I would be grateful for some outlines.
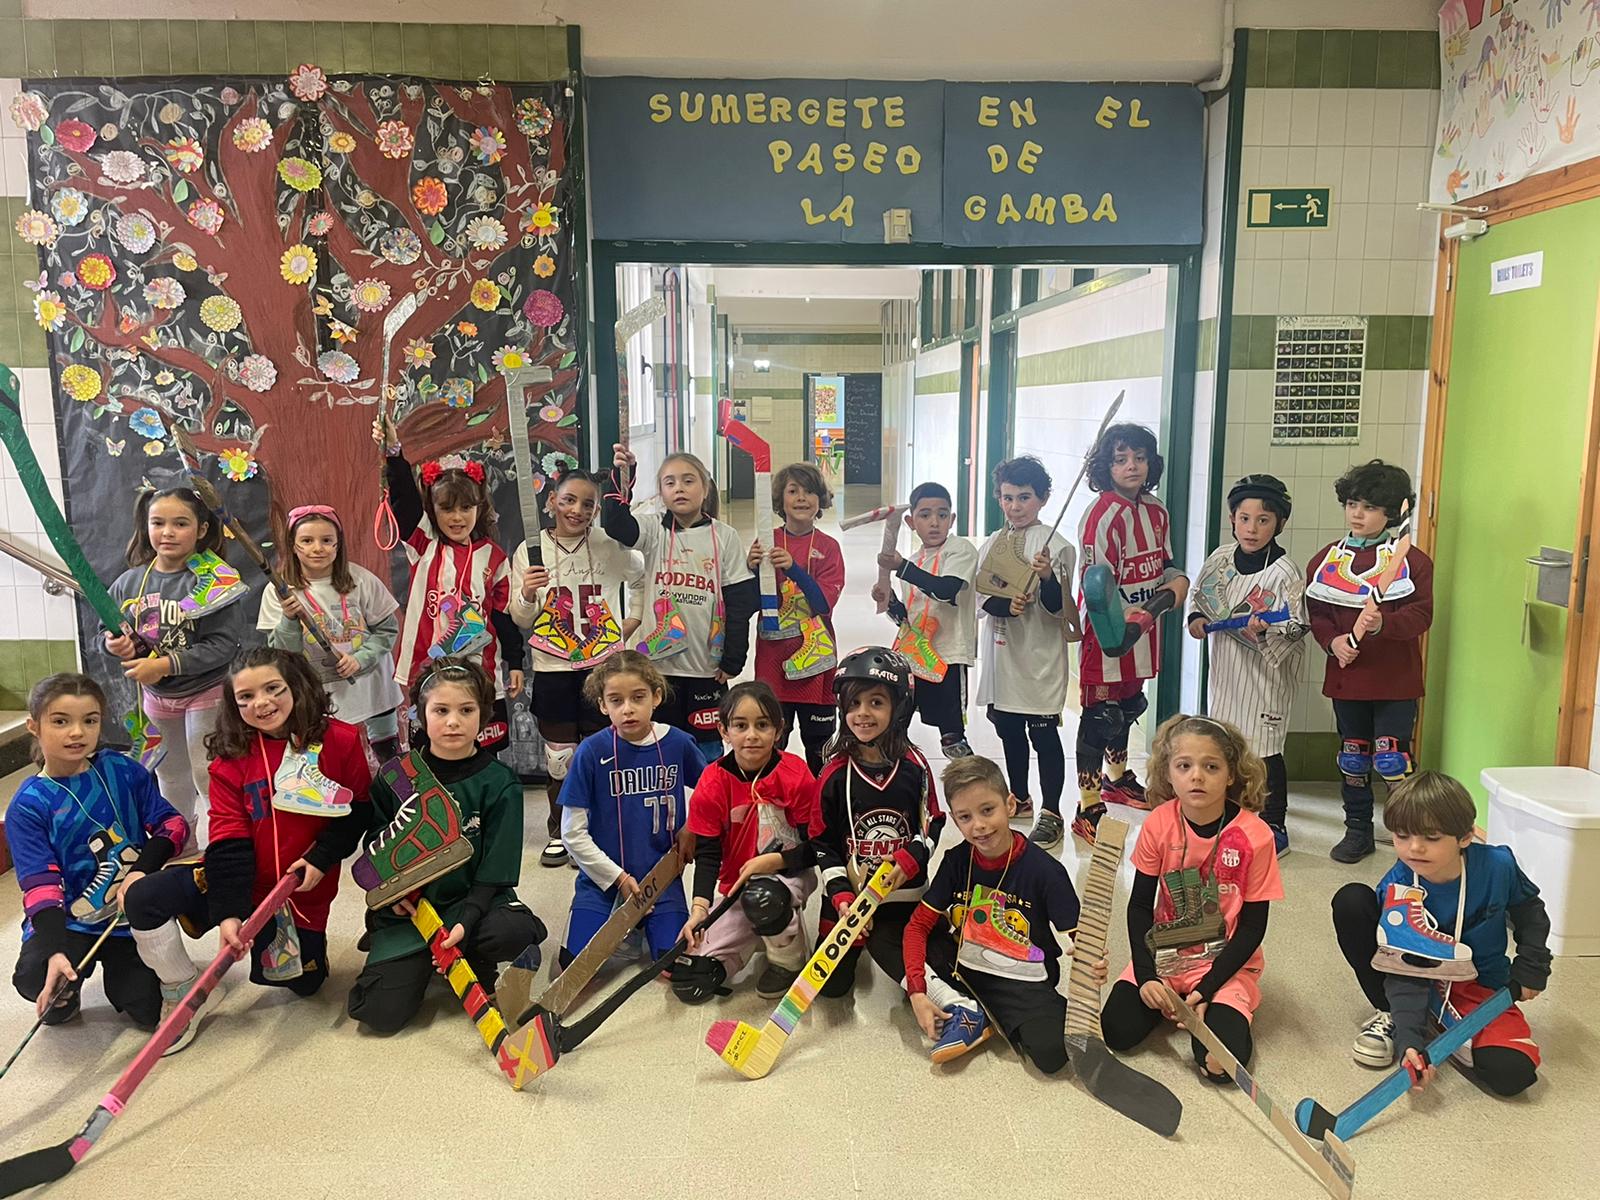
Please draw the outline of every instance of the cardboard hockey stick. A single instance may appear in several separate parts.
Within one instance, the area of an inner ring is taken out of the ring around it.
[[[541,527],[533,485],[532,460],[525,401],[526,387],[552,383],[553,376],[549,367],[539,364],[525,367],[506,373],[507,414],[517,478],[518,501],[523,523],[523,534],[528,553],[530,566],[542,566]],[[513,581],[513,586],[520,586],[520,581]]]
[[[1352,1193],[1355,1174],[1355,1163],[1337,1134],[1331,1132],[1318,1148],[1309,1142],[1286,1111],[1282,1109],[1260,1088],[1253,1077],[1183,999],[1169,986],[1164,985],[1169,1005],[1181,1017],[1186,1028],[1229,1073],[1236,1085],[1268,1119],[1283,1140],[1314,1174],[1327,1192],[1338,1200],[1348,1200]]]
[[[393,404],[398,389],[389,383],[392,345],[401,328],[419,306],[418,293],[409,290],[386,314],[382,327],[382,352],[378,407],[380,425],[393,429]],[[399,530],[390,502],[386,465],[387,447],[379,449],[379,499],[374,516],[373,534],[376,547],[387,553],[399,544]]]
[[[879,552],[886,553],[894,551],[897,546],[900,518],[908,510],[903,506],[891,506],[884,517],[884,532]],[[877,612],[882,613],[887,610],[889,601],[892,596],[892,575],[889,569],[880,566],[878,577],[878,585],[885,598],[877,604]]]
[[[1393,554],[1384,570],[1373,580],[1363,608],[1362,615],[1377,614],[1383,593],[1391,587],[1405,566],[1407,556],[1412,545],[1412,515],[1410,501],[1406,499],[1401,506],[1401,521],[1395,541]],[[1358,649],[1365,632],[1359,636],[1353,629],[1348,636],[1350,647]]]
[[[120,918],[108,923],[106,928],[77,963],[74,970],[80,977],[77,985],[81,986],[81,974],[93,960],[106,940],[121,922]],[[0,1069],[0,1078],[3,1078],[44,1023],[44,1016],[39,1016],[15,1050]],[[46,1014],[75,984],[63,978],[49,997],[46,1006]]]
[[[520,967],[508,967],[501,975],[496,995],[504,1010],[521,1022],[533,1017],[533,1007],[559,1017],[565,1013],[627,936],[652,909],[662,893],[682,874],[685,864],[678,849],[674,845],[639,882],[639,891],[627,901],[619,905],[590,941],[561,974],[554,979],[537,998],[530,999],[535,973]]]
[[[166,1017],[136,1057],[112,1085],[78,1133],[60,1144],[29,1152],[0,1163],[0,1198],[62,1179],[90,1151],[114,1119],[123,1111],[137,1088],[188,1025],[222,978],[243,954],[225,943],[174,1010]],[[248,947],[300,882],[299,874],[286,873],[240,927],[239,938]]]
[[[767,442],[759,436],[749,424],[733,417],[731,400],[723,399],[719,409],[719,431],[734,445],[752,458],[755,476],[756,539],[765,544],[771,540],[771,529],[763,529],[767,519],[763,516],[771,507],[771,450]],[[775,570],[769,558],[763,555],[758,570],[761,598],[760,630],[768,634],[777,633],[779,604]]]
[[[714,1022],[704,1041],[732,1068],[751,1080],[767,1076],[793,1031],[848,950],[868,924],[878,906],[899,884],[904,877],[891,858],[881,863],[825,942],[819,946],[761,1030],[742,1022],[726,1020]]]
[[[1094,967],[1104,956],[1112,916],[1116,876],[1123,858],[1128,827],[1125,822],[1104,816],[1097,830],[1097,838],[1081,891],[1082,901],[1068,980],[1066,1042],[1075,1070],[1090,1094],[1120,1113],[1160,1135],[1170,1137],[1178,1130],[1183,1105],[1169,1089],[1114,1057],[1103,1041],[1100,1019],[1100,990],[1094,979]]]
[[[1375,1087],[1336,1115],[1309,1097],[1301,1100],[1295,1110],[1296,1125],[1311,1138],[1322,1139],[1331,1134],[1344,1141],[1352,1137],[1408,1091],[1421,1078],[1421,1072],[1407,1063],[1403,1063]],[[1421,1051],[1425,1066],[1436,1066],[1444,1062],[1510,1007],[1512,999],[1508,988],[1501,988],[1465,1017],[1439,1035]]]

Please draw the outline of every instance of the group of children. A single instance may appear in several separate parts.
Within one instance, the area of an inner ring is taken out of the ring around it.
[[[76,1012],[81,958],[108,923],[121,922],[99,955],[111,1003],[146,1028],[180,1000],[198,974],[182,940],[210,928],[251,960],[251,980],[312,995],[328,977],[326,922],[345,858],[380,841],[407,809],[386,761],[400,754],[398,716],[407,707],[412,759],[453,796],[471,852],[464,866],[420,889],[488,991],[504,962],[533,962],[546,929],[517,897],[523,825],[522,787],[492,753],[506,742],[506,696],[520,693],[531,657],[534,711],[547,746],[549,817],[542,864],[579,869],[557,962],[566,967],[669,851],[693,858],[692,878],[663,888],[642,928],[653,958],[684,942],[670,973],[674,994],[693,1004],[722,993],[760,951],[759,995],[780,997],[880,864],[893,860],[901,878],[821,994],[850,992],[863,950],[905,994],[938,1062],[966,1052],[997,1030],[1045,1073],[1067,1065],[1059,962],[1079,901],[1060,859],[1070,644],[1081,642],[1075,832],[1091,843],[1108,802],[1145,810],[1127,915],[1132,960],[1108,993],[1101,1018],[1109,1047],[1130,1050],[1169,1019],[1166,985],[1186,997],[1240,1061],[1249,1061],[1270,902],[1284,897],[1277,857],[1287,848],[1283,739],[1305,633],[1322,647],[1342,743],[1346,832],[1333,857],[1351,863],[1373,853],[1371,769],[1393,783],[1385,813],[1414,902],[1403,918],[1471,948],[1479,983],[1446,985],[1440,1008],[1464,1014],[1505,982],[1530,999],[1549,975],[1542,904],[1506,850],[1472,844],[1472,802],[1452,779],[1412,770],[1408,745],[1422,678],[1416,641],[1431,617],[1430,564],[1399,537],[1411,495],[1405,472],[1377,461],[1352,469],[1336,485],[1350,530],[1302,575],[1277,541],[1291,513],[1288,490],[1271,475],[1246,475],[1228,493],[1234,539],[1207,558],[1192,587],[1174,559],[1155,436],[1138,425],[1112,425],[1089,454],[1081,556],[1039,521],[1053,482],[1036,458],[1009,459],[994,474],[1006,526],[977,551],[954,531],[950,493],[936,483],[915,488],[904,519],[920,543],[910,557],[885,549],[877,564],[907,585],[873,590],[896,624],[896,648],[866,647],[820,669],[792,670],[807,627],[827,630],[846,581],[839,544],[816,526],[832,499],[815,467],[792,464],[773,479],[774,536],[749,546],[718,516],[715,484],[694,455],[669,455],[657,474],[661,513],[635,513],[626,488],[573,469],[546,490],[548,527],[505,555],[481,466],[457,460],[423,465],[418,483],[393,445],[387,474],[413,574],[404,612],[376,577],[346,560],[341,516],[318,505],[291,510],[281,572],[290,590],[262,601],[266,647],[240,652],[241,624],[212,512],[186,487],[144,494],[128,570],[113,587],[130,620],[105,636],[161,740],[158,785],[134,759],[98,747],[106,700],[88,676],[55,675],[35,686],[28,711],[41,771],[20,790],[5,821],[27,914],[15,985],[53,1025]],[[410,898],[371,910],[348,1013],[369,1030],[395,1032],[416,1014],[434,970]],[[1357,1060],[1379,1066],[1420,1047],[1429,1001],[1370,967],[1384,895],[1353,884],[1333,899],[1339,943],[1377,1010],[1357,1038]],[[1208,716],[1175,716],[1154,733],[1146,784],[1127,767],[1129,738],[1161,659],[1160,614],[1171,607],[1212,647]],[[1507,1095],[1531,1084],[1539,1054],[1515,1005],[1478,1038],[1478,1074]],[[756,643],[756,680],[741,684],[764,559],[779,577],[789,619]],[[978,595],[977,574],[1002,537],[1033,572],[1023,595]],[[965,735],[966,671],[979,665],[978,696],[1004,747],[1005,770],[972,752]],[[1091,567],[1107,570],[1128,620],[1119,645],[1101,643],[1084,580]],[[248,947],[240,926],[286,871],[298,874],[297,891]],[[937,730],[947,759],[941,788],[908,735],[913,715]],[[1030,760],[1037,758],[1041,790],[1030,836],[1010,827],[1031,805]],[[821,883],[820,928],[807,930],[806,902]],[[932,864],[947,820],[962,838]],[[635,460],[618,445],[614,479],[626,480]],[[194,1037],[217,988],[172,1051]],[[1201,1071],[1223,1074],[1195,1040]],[[804,758],[785,750],[798,727]]]

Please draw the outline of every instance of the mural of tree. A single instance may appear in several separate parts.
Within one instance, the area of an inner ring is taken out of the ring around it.
[[[287,79],[174,80],[115,85],[97,81],[42,81],[28,86],[11,113],[30,134],[31,207],[18,222],[17,233],[41,249],[34,314],[49,336],[67,488],[76,527],[96,568],[113,578],[129,531],[122,519],[139,480],[153,464],[177,468],[170,428],[179,423],[212,455],[225,500],[261,540],[271,540],[270,515],[306,502],[330,503],[345,514],[351,557],[382,573],[387,564],[372,535],[380,466],[369,430],[381,400],[395,416],[411,462],[464,450],[485,463],[496,489],[506,543],[519,536],[502,371],[532,360],[552,368],[555,387],[525,418],[536,448],[535,483],[577,453],[579,376],[568,214],[565,89],[558,85],[455,85],[392,77],[335,77],[305,64]],[[394,332],[385,377],[385,315],[410,292],[416,307]]]

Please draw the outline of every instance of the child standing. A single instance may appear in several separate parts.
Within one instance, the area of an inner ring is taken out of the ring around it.
[[[163,755],[156,769],[163,795],[184,818],[189,830],[189,849],[206,838],[205,806],[200,802],[207,790],[207,758],[203,744],[216,722],[228,666],[238,651],[246,619],[240,601],[248,590],[239,584],[204,602],[200,578],[189,562],[205,570],[219,565],[237,579],[221,560],[222,525],[190,488],[175,486],[141,492],[134,511],[134,532],[125,556],[129,566],[110,589],[135,633],[154,653],[145,653],[140,642],[121,631],[104,631],[106,650],[119,661],[125,677],[137,686],[142,709],[161,734]]]
[[[721,754],[717,715],[729,681],[743,671],[748,652],[750,621],[758,606],[758,590],[737,531],[717,518],[717,491],[706,466],[691,453],[670,454],[659,467],[657,484],[665,509],[660,518],[635,519],[628,496],[619,491],[604,497],[602,523],[607,533],[625,546],[637,548],[645,559],[646,586],[629,593],[629,616],[640,622],[638,648],[662,669],[670,693],[661,718],[694,736],[708,762]],[[625,445],[614,446],[616,471],[630,479],[636,460]]]
[[[184,947],[178,921],[197,934],[216,925],[223,943],[250,955],[250,979],[257,984],[287,987],[299,997],[314,995],[329,975],[325,927],[339,881],[339,864],[355,850],[368,823],[367,795],[371,777],[360,729],[329,716],[330,702],[320,681],[302,655],[262,646],[240,656],[227,680],[230,696],[209,739],[212,825],[203,865],[177,864],[127,886],[126,912],[141,956],[160,978],[164,1016],[181,1001],[200,973]],[[303,880],[274,921],[264,927],[251,947],[240,940],[238,928],[286,872],[299,872]],[[167,1053],[185,1048],[224,991],[218,985]]]
[[[1021,556],[1031,564],[1037,582],[1026,596],[986,598],[981,606],[989,629],[978,650],[982,662],[978,698],[1001,739],[1011,791],[1023,813],[1029,809],[1029,744],[1038,757],[1042,802],[1030,838],[1046,851],[1060,846],[1065,825],[1060,811],[1066,776],[1065,750],[1059,734],[1068,685],[1067,637],[1076,633],[1076,616],[1065,597],[1072,570],[1073,550],[1067,541],[1039,522],[1039,512],[1051,494],[1052,479],[1038,458],[1025,456],[1001,462],[992,473],[996,492],[1007,526],[987,540],[977,556],[981,563],[999,538],[1022,534]]]
[[[680,935],[688,939],[689,958],[681,957],[673,972],[674,992],[688,1003],[699,1003],[720,992],[724,981],[737,975],[759,944],[765,948],[768,963],[757,982],[757,994],[770,999],[783,996],[809,957],[802,910],[815,885],[810,837],[821,828],[817,785],[802,759],[777,748],[785,717],[780,704],[766,683],[749,682],[736,685],[724,696],[719,714],[721,737],[731,749],[705,769],[691,799],[688,828],[697,838],[691,914]],[[748,882],[740,902],[705,931],[697,927],[714,904]]]
[[[482,745],[479,726],[496,699],[493,684],[476,659],[446,658],[430,663],[412,687],[411,696],[422,730],[416,749],[460,810],[463,834],[473,846],[472,856],[462,866],[423,887],[419,894],[433,904],[449,932],[442,944],[459,947],[485,991],[493,994],[501,962],[511,962],[545,937],[544,927],[513,891],[520,875],[523,827],[522,787],[515,775]],[[418,1012],[435,969],[428,948],[410,918],[412,907],[408,898],[385,910],[368,911],[371,952],[348,997],[347,1015],[376,1033],[394,1033],[405,1027]],[[373,784],[370,833],[381,836],[400,814],[400,800],[381,778]]]
[[[820,781],[821,828],[811,836],[825,891],[819,945],[856,899],[858,892],[882,862],[893,858],[906,878],[878,905],[867,932],[849,948],[820,993],[833,998],[850,993],[863,946],[892,980],[904,983],[903,932],[926,888],[927,866],[944,825],[930,766],[907,738],[914,702],[912,668],[902,654],[881,647],[869,647],[850,654],[840,664],[835,680],[841,730],[828,749],[829,759]]]
[[[1174,1014],[1168,1011],[1164,985],[1181,995],[1242,1064],[1249,1064],[1253,1050],[1251,1023],[1261,1000],[1259,982],[1264,965],[1261,947],[1267,926],[1269,902],[1284,897],[1272,833],[1258,815],[1265,789],[1265,768],[1236,728],[1207,717],[1177,715],[1162,724],[1152,743],[1148,795],[1155,806],[1141,827],[1131,858],[1136,873],[1127,909],[1132,962],[1109,992],[1101,1017],[1106,1045],[1119,1053],[1137,1046]],[[1227,1080],[1226,1071],[1192,1038],[1194,1058],[1211,1080]],[[1174,873],[1197,871],[1175,895]],[[1154,929],[1158,948],[1153,951],[1147,938]]]
[[[920,1029],[933,1041],[932,1060],[940,1063],[961,1055],[989,1037],[991,1017],[1013,1045],[1047,1075],[1062,1071],[1069,1061],[1065,1040],[1066,999],[1057,989],[1062,949],[1052,929],[1068,932],[1076,928],[1080,905],[1064,865],[1047,852],[1009,827],[1017,805],[997,765],[983,756],[969,756],[948,764],[941,777],[950,814],[965,840],[946,852],[905,932],[903,943],[907,988]],[[984,924],[1012,945],[1013,955],[999,954],[962,938],[970,926],[967,915],[975,903],[986,905],[991,918]],[[962,990],[942,982],[953,978]]]
[[[154,1029],[162,1012],[159,981],[141,959],[128,930],[117,929],[80,976],[75,965],[95,943],[108,922],[120,921],[120,892],[130,883],[158,869],[188,841],[185,820],[164,800],[146,768],[121,753],[96,750],[104,720],[105,698],[98,684],[84,674],[55,674],[36,683],[29,694],[27,729],[34,739],[33,759],[40,772],[22,784],[7,809],[4,829],[24,902],[23,942],[12,983],[47,1025],[58,1025],[79,1013],[82,982],[103,966],[106,998],[140,1028]],[[49,1000],[65,985],[54,1005]]]
[[[1289,849],[1286,826],[1288,779],[1283,755],[1290,709],[1297,690],[1302,640],[1308,628],[1302,572],[1277,541],[1292,512],[1291,499],[1283,483],[1272,475],[1259,474],[1242,477],[1227,493],[1234,541],[1219,548],[1203,564],[1190,597],[1189,634],[1204,639],[1206,623],[1246,616],[1248,624],[1211,634],[1207,703],[1209,714],[1240,729],[1266,767],[1267,791],[1263,818],[1271,828],[1279,856]]]
[[[288,553],[279,553],[279,570],[293,591],[282,601],[273,587],[263,590],[257,628],[267,633],[269,645],[306,655],[328,690],[333,714],[352,725],[364,725],[379,763],[394,757],[398,747],[397,709],[403,696],[394,678],[393,647],[398,636],[397,601],[374,573],[347,560],[341,520],[333,508],[322,504],[292,508],[288,515]],[[315,645],[307,646],[302,621],[311,621],[335,654],[331,656]]]
[[[623,611],[623,584],[633,593],[642,586],[643,561],[638,552],[623,547],[594,524],[600,501],[599,479],[578,468],[562,471],[551,488],[545,505],[553,528],[528,534],[539,539],[536,566],[526,539],[512,557],[510,615],[520,628],[531,631],[532,707],[546,750],[548,813],[541,866],[558,867],[569,861],[561,836],[560,793],[579,742],[606,728],[607,721],[591,700],[586,683],[595,664],[620,649],[634,622],[619,622],[616,614]]]
[[[1153,494],[1165,467],[1152,431],[1136,424],[1116,424],[1108,428],[1088,455],[1087,484],[1098,496],[1081,521],[1082,571],[1101,563],[1109,568],[1126,607],[1141,606],[1153,614],[1183,604],[1189,583],[1174,563],[1169,513]],[[1160,665],[1161,639],[1158,624],[1129,624],[1131,645],[1103,648],[1087,616],[1087,602],[1080,589],[1086,625],[1080,656],[1081,711],[1076,746],[1076,760],[1080,798],[1074,833],[1093,845],[1096,826],[1109,801],[1146,809],[1145,790],[1127,764],[1131,727],[1147,709],[1146,682],[1155,678]]]
[[[1402,521],[1402,509],[1415,502],[1408,474],[1397,466],[1375,460],[1349,469],[1334,485],[1350,533],[1317,553],[1307,574],[1306,599],[1314,639],[1326,654],[1323,694],[1332,700],[1340,741],[1339,762],[1346,833],[1329,854],[1335,861],[1352,864],[1374,853],[1372,769],[1393,786],[1412,772],[1411,740],[1424,683],[1419,640],[1432,623],[1432,561],[1420,550],[1401,551],[1395,529]],[[1397,576],[1376,596],[1376,584],[1400,552],[1405,555]],[[1369,609],[1368,596],[1381,603]]]
[[[497,521],[483,466],[455,455],[423,464],[420,472],[421,490],[400,450],[392,423],[380,416],[374,424],[374,437],[385,450],[391,502],[412,572],[397,656],[396,679],[407,691],[434,658],[470,655],[478,659],[494,690],[493,706],[481,715],[479,745],[494,753],[509,742],[508,696],[523,691],[524,641],[507,612],[511,588],[509,559],[496,543]],[[499,661],[502,656],[508,669],[506,681],[501,680]]]
[[[1551,924],[1536,886],[1524,875],[1509,848],[1474,842],[1475,805],[1460,782],[1439,772],[1423,771],[1397,784],[1389,793],[1382,818],[1394,836],[1398,859],[1374,889],[1359,883],[1346,884],[1333,896],[1333,917],[1340,948],[1375,1011],[1356,1037],[1352,1055],[1358,1063],[1380,1069],[1393,1065],[1398,1051],[1415,1069],[1423,1066],[1418,1051],[1428,1043],[1427,1019],[1447,1010],[1464,1018],[1502,987],[1509,987],[1513,1000],[1531,1001],[1547,988],[1552,956],[1547,944]],[[1532,1086],[1542,1057],[1523,1012],[1514,1004],[1474,1037],[1464,1059],[1474,1076],[1498,1096],[1515,1096]],[[1380,915],[1413,927],[1424,942],[1441,943],[1458,954],[1465,947],[1476,978],[1448,982],[1383,973],[1374,963]],[[1508,956],[1507,924],[1516,941],[1515,958]],[[1432,1078],[1431,1066],[1423,1071],[1422,1085]]]
[[[947,670],[938,682],[919,677],[915,692],[916,710],[923,723],[938,729],[945,757],[954,759],[973,753],[966,737],[967,674],[975,659],[977,640],[976,595],[973,583],[979,563],[977,550],[967,538],[953,532],[953,505],[946,487],[931,482],[918,485],[911,493],[904,523],[919,537],[919,547],[910,560],[894,549],[879,554],[878,565],[910,584],[904,601],[873,588],[874,601],[888,604],[888,613],[897,626],[909,624],[925,634]]]
[[[579,874],[559,961],[562,970],[586,947],[615,909],[638,893],[641,880],[673,846],[688,818],[687,789],[695,787],[705,766],[694,740],[680,729],[652,721],[664,699],[666,686],[659,671],[640,653],[623,649],[586,674],[584,685],[587,701],[605,713],[611,727],[589,737],[577,747],[561,802],[563,808],[561,834]],[[675,879],[661,893],[643,922],[652,960],[673,944],[689,914],[680,879]]]
[[[845,584],[845,567],[839,542],[816,528],[815,521],[831,506],[832,494],[817,467],[805,462],[782,467],[772,478],[772,509],[782,522],[774,532],[771,549],[764,549],[758,540],[749,551],[746,564],[755,572],[764,553],[776,570],[780,594],[787,580],[801,593],[793,624],[780,624],[781,637],[771,638],[760,632],[756,646],[755,676],[770,686],[783,705],[786,721],[784,746],[798,724],[808,767],[815,773],[822,769],[823,751],[834,732],[833,669],[800,678],[791,678],[785,662],[806,644],[799,621],[808,618],[821,618],[831,642],[833,635],[831,615]]]

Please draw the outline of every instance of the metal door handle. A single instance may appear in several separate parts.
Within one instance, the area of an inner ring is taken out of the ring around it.
[[[1571,560],[1562,558],[1552,558],[1541,556],[1530,556],[1525,558],[1526,563],[1541,567],[1571,567]]]

